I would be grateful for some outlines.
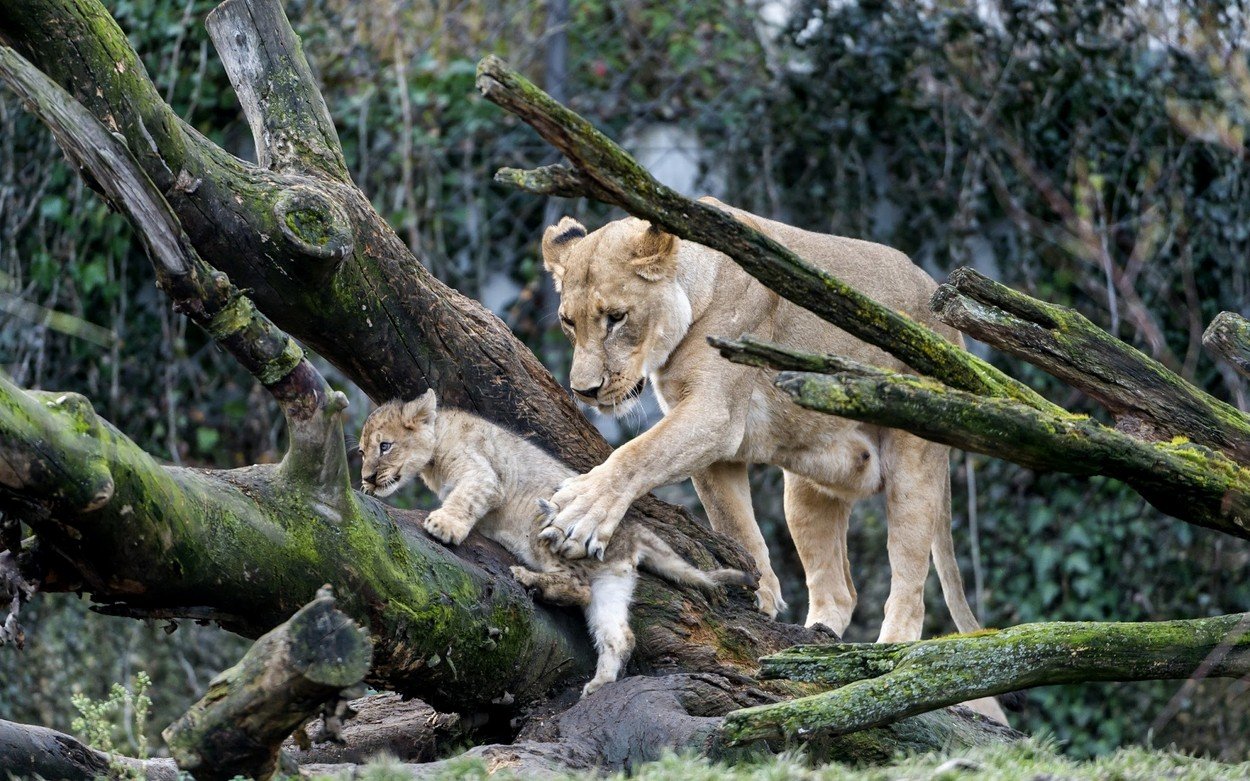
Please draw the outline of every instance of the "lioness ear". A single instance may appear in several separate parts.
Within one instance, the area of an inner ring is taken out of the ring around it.
[[[653,224],[641,233],[636,241],[632,258],[630,262],[638,275],[649,281],[659,281],[674,278],[677,268],[677,254],[678,240],[676,236],[663,232]]]
[[[572,246],[587,235],[585,227],[575,219],[565,216],[555,225],[550,226],[545,230],[542,241],[542,251],[544,266],[551,275],[557,292],[561,290],[567,255]]]
[[[403,406],[401,412],[401,418],[404,425],[409,428],[418,428],[433,422],[437,409],[437,398],[432,388],[416,399],[406,402]]]

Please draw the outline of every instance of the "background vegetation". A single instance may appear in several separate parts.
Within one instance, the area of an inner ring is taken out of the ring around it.
[[[549,163],[551,152],[531,132],[474,94],[472,65],[484,53],[497,52],[627,145],[671,183],[807,227],[883,242],[905,250],[938,277],[966,263],[1041,298],[1071,305],[1220,397],[1247,408],[1246,386],[1200,351],[1201,329],[1222,308],[1249,315],[1250,188],[1245,141],[1250,105],[1245,7],[1192,0],[817,2],[531,0],[420,2],[412,0],[292,0],[286,7],[319,73],[355,179],[440,278],[490,305],[563,379],[569,350],[553,321],[554,295],[541,273],[537,242],[543,226],[568,211],[594,226],[615,215],[584,202],[548,203],[492,184],[499,165]],[[281,418],[264,393],[169,308],[122,219],[109,213],[64,164],[50,137],[6,95],[0,99],[0,364],[21,386],[80,391],[147,450],[180,463],[232,466],[277,458]],[[1117,483],[1033,473],[1012,465],[955,454],[956,538],[975,606],[990,626],[1059,619],[1144,620],[1201,616],[1248,609],[1250,546],[1161,516]],[[221,630],[184,625],[176,631],[89,613],[81,600],[44,597],[23,613],[28,647],[0,649],[0,716],[69,729],[71,691],[104,697],[110,684],[146,669],[153,679],[152,733],[159,732],[243,646]],[[1052,733],[1078,756],[1151,741],[1239,761],[1250,751],[1250,699],[1245,681],[1059,687],[1031,692],[1018,726]],[[213,1],[123,0],[109,5],[172,103],[188,121],[234,152],[250,156],[251,138],[201,24]],[[874,638],[888,579],[881,508],[869,504],[852,525],[852,556],[862,597],[850,637]],[[784,532],[779,474],[758,470],[756,504],[797,621],[805,614],[801,567]],[[1069,393],[1030,368],[994,357],[1038,388]],[[648,423],[635,419],[604,430],[620,442]],[[934,588],[930,631],[951,629]],[[665,495],[698,507],[688,485]],[[359,418],[369,409],[363,396],[349,388]]]

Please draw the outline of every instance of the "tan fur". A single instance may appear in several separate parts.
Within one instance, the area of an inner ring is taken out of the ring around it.
[[[650,530],[633,523],[624,523],[600,559],[568,560],[556,555],[551,546],[565,539],[548,526],[552,509],[545,499],[576,473],[524,439],[472,414],[454,409],[439,409],[432,390],[416,400],[383,404],[368,417],[361,435],[362,485],[364,492],[386,497],[417,476],[440,497],[442,506],[427,516],[424,529],[444,544],[461,544],[473,528],[501,544],[525,564],[511,569],[517,580],[549,602],[583,608],[599,654],[596,674],[583,690],[586,696],[617,677],[633,647],[634,639],[628,625],[628,613],[639,566],[674,583],[715,591],[728,584],[754,585],[753,579],[738,570],[701,571],[684,560]]]
[[[822,623],[842,634],[857,602],[847,556],[847,521],[854,502],[882,490],[886,494],[891,585],[879,641],[919,640],[924,616],[923,592],[932,550],[949,608],[961,632],[980,628],[967,605],[950,538],[948,448],[899,432],[801,409],[771,383],[775,373],[726,362],[707,343],[707,337],[751,335],[805,351],[834,354],[904,372],[901,362],[771,292],[722,253],[657,232],[650,224],[633,218],[614,221],[591,233],[567,217],[544,235],[543,258],[561,294],[560,322],[575,346],[569,384],[600,411],[620,414],[632,404],[644,379],[650,379],[665,415],[654,427],[615,451],[605,463],[569,481],[551,498],[558,511],[552,523],[567,538],[560,553],[571,558],[600,554],[632,501],[661,485],[691,477],[713,527],[736,538],[752,554],[763,576],[757,594],[760,609],[773,617],[785,604],[752,508],[746,466],[752,463],[774,464],[784,469],[786,520],[806,572],[809,597],[808,625]],[[961,336],[935,318],[927,306],[936,283],[902,253],[879,244],[805,231],[706,199],[889,308],[902,311],[954,341]]]

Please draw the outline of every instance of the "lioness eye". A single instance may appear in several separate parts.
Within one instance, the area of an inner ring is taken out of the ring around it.
[[[384,454],[390,451],[393,443],[387,442],[382,442],[379,446],[380,452]]]
[[[609,327],[616,326],[625,320],[627,313],[618,311],[619,312],[611,312],[606,314],[606,319]]]

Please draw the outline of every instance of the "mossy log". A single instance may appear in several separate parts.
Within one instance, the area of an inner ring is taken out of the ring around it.
[[[1117,429],[1142,439],[1167,441],[1179,436],[1221,452],[1243,463],[1250,463],[1250,418],[1234,407],[1211,396],[1152,359],[1103,330],[1073,309],[1041,301],[994,281],[967,267],[955,270],[933,296],[932,307],[940,319],[972,337],[1025,360],[1091,397],[1112,414]],[[1218,326],[1209,333],[1217,338],[1228,331]]]
[[[1203,345],[1227,362],[1242,376],[1250,378],[1250,320],[1231,312],[1221,312],[1212,321],[1202,337]]]
[[[371,644],[366,632],[336,608],[331,591],[325,588],[315,599],[282,624],[259,638],[236,665],[213,678],[204,696],[162,733],[176,764],[198,781],[223,781],[239,776],[264,781],[278,770],[281,745],[291,733],[328,704],[337,702],[345,690],[360,684],[371,666]]]
[[[1203,619],[1142,623],[1042,623],[907,643],[875,644],[842,644],[796,648],[761,660],[763,676],[813,682],[836,687],[833,691],[738,711],[726,717],[721,733],[729,745],[789,738],[808,740],[836,737],[978,697],[992,696],[1040,685],[1097,681],[1131,681],[1187,678],[1201,666],[1206,676],[1235,678],[1250,675],[1250,612]]]

